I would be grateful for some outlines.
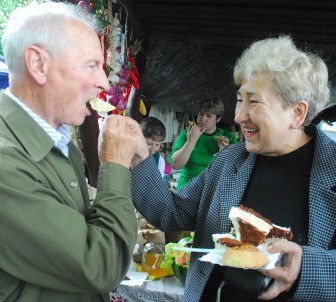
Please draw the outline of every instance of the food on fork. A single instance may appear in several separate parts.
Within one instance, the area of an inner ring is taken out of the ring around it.
[[[92,109],[97,111],[100,112],[107,112],[111,111],[115,109],[115,106],[114,106],[107,102],[102,100],[99,98],[92,98],[94,99],[90,99],[89,102],[91,106]]]

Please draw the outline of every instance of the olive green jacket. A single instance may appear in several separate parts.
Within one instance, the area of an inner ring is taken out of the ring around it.
[[[58,150],[51,139],[45,132],[23,109],[2,92],[0,92],[0,268],[0,301],[47,302],[108,301],[108,292],[119,284],[125,275],[131,260],[137,233],[137,223],[131,198],[130,179],[130,171],[121,165],[110,163],[101,164],[99,173],[96,199],[90,207],[82,161],[81,154],[71,142],[69,146],[69,160]]]

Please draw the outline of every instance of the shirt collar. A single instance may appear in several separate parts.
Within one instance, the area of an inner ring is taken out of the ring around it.
[[[11,93],[11,92],[8,87],[5,91],[5,94],[8,96],[18,104],[21,108],[27,112],[29,116],[33,118],[33,119],[49,136],[54,142],[55,146],[59,148],[66,157],[68,157],[68,144],[70,141],[70,128],[68,125],[62,124],[57,130],[52,127],[47,122],[37,115],[27,106],[15,96]]]

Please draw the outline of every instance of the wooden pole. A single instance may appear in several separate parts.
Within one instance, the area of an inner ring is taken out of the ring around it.
[[[80,138],[82,142],[83,149],[82,150],[84,154],[88,171],[90,185],[96,188],[97,186],[97,181],[99,169],[100,164],[98,156],[98,141],[99,131],[98,120],[96,111],[91,110],[91,115],[86,118],[83,124],[79,127],[80,131]]]

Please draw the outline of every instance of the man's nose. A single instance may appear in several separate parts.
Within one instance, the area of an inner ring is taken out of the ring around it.
[[[105,71],[102,69],[100,69],[99,74],[96,85],[96,87],[100,89],[105,91],[109,90],[110,86],[110,84],[106,75]]]

